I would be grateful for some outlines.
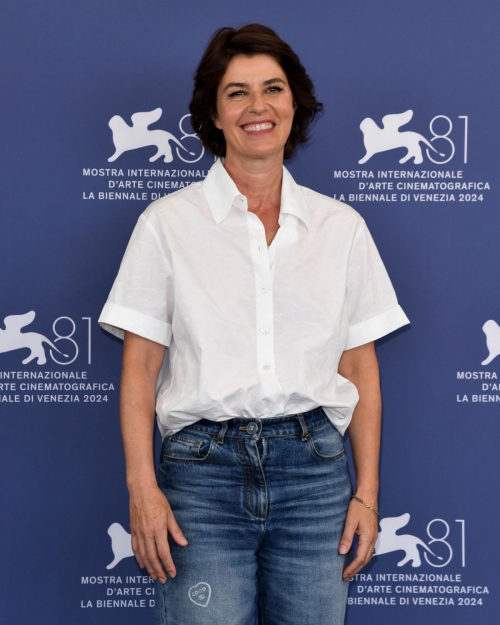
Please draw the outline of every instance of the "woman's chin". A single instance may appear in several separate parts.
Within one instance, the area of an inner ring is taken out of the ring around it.
[[[250,147],[246,147],[245,149],[231,150],[226,150],[226,157],[231,155],[232,153],[237,154],[242,158],[264,158],[271,157],[276,155],[283,154],[284,150],[284,145],[280,146],[272,146],[261,144],[263,145],[254,145]]]

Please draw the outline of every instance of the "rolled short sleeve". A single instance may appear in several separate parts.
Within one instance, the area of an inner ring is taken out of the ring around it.
[[[158,226],[152,224],[152,216],[142,213],[139,218],[130,238],[116,277],[106,302],[99,317],[98,322],[103,329],[123,340],[125,330],[129,331],[168,347],[173,333],[171,324],[173,305],[172,297],[173,293],[171,263],[166,246],[166,239],[158,232]]]
[[[356,230],[351,251],[348,270],[346,302],[349,331],[347,343],[345,349],[350,349],[375,340],[411,322],[398,303],[397,297],[389,276],[364,219],[362,218]]]

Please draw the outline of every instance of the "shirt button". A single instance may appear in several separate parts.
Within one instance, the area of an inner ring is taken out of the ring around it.
[[[268,291],[268,287],[267,285],[263,285],[260,287],[260,291],[263,293],[266,293]]]
[[[267,334],[269,331],[269,327],[265,326],[262,326],[260,330],[262,334]]]
[[[266,370],[270,369],[270,365],[268,364],[266,364],[261,367],[265,370]]]

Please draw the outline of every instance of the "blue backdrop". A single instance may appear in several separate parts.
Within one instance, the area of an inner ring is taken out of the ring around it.
[[[314,82],[324,111],[313,124],[313,139],[286,164],[298,183],[349,203],[365,217],[411,325],[377,341],[383,397],[379,542],[376,556],[350,584],[347,624],[470,624],[492,625],[499,616],[498,490],[497,486],[500,401],[499,189],[494,180],[499,164],[499,4],[491,0],[425,0],[407,4],[395,0],[234,2],[193,0],[189,2],[90,0],[85,2],[4,0],[2,26],[1,260],[0,397],[2,452],[0,456],[2,553],[0,619],[5,625],[115,623],[122,625],[153,622],[154,585],[130,552],[128,496],[119,421],[119,390],[122,344],[96,324],[138,216],[153,199],[204,177],[213,161],[191,134],[187,107],[192,89],[192,76],[210,35],[221,26],[259,22],[270,26],[296,50]],[[153,128],[164,130],[163,141],[173,149],[171,159],[148,160],[157,152],[154,145],[124,152],[110,162],[121,135],[110,120],[159,109]],[[157,459],[160,436],[154,432]]]

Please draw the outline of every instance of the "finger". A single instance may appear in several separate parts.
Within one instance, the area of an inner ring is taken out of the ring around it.
[[[132,532],[131,539],[131,547],[140,568],[144,568],[144,564],[139,554],[139,550],[138,547],[139,547],[137,538],[136,534],[133,530]]]
[[[340,542],[339,543],[339,553],[341,554],[345,554],[350,550],[352,543],[353,537],[346,533],[344,533],[341,538]]]
[[[158,556],[155,538],[153,534],[145,537],[145,545],[147,557],[148,561],[153,572],[152,576],[154,579],[158,578],[162,583],[166,583],[166,576],[161,562]]]
[[[346,554],[351,548],[355,532],[358,525],[358,520],[352,520],[351,522],[349,515],[346,518],[344,530],[341,538],[339,542],[339,553]]]
[[[148,556],[146,550],[146,544],[145,539],[143,534],[137,534],[138,551],[139,557],[144,564],[150,576],[154,579],[157,579],[153,568],[149,561]]]
[[[363,537],[359,537],[357,553],[355,558],[343,572],[343,578],[349,578],[355,575],[368,563],[371,558],[371,553],[374,543],[374,539],[367,539]]]
[[[184,535],[181,529],[177,523],[173,514],[170,514],[168,521],[168,530],[173,539],[181,546],[185,546],[188,544],[188,540]]]
[[[172,578],[176,576],[176,568],[173,561],[170,550],[167,537],[167,532],[155,536],[156,547],[158,555],[164,566],[167,572]]]
[[[362,566],[363,566],[369,561],[370,557],[370,552],[374,543],[374,538],[370,535],[365,534],[360,536],[358,543],[357,557],[360,557],[363,563]]]
[[[351,577],[357,573],[366,563],[368,550],[371,541],[367,541],[364,536],[360,536],[358,543],[357,551],[356,556],[350,563],[343,572],[344,576],[348,575]]]
[[[358,554],[355,558],[343,572],[342,575],[344,579],[348,579],[354,576],[363,566],[364,562]]]

